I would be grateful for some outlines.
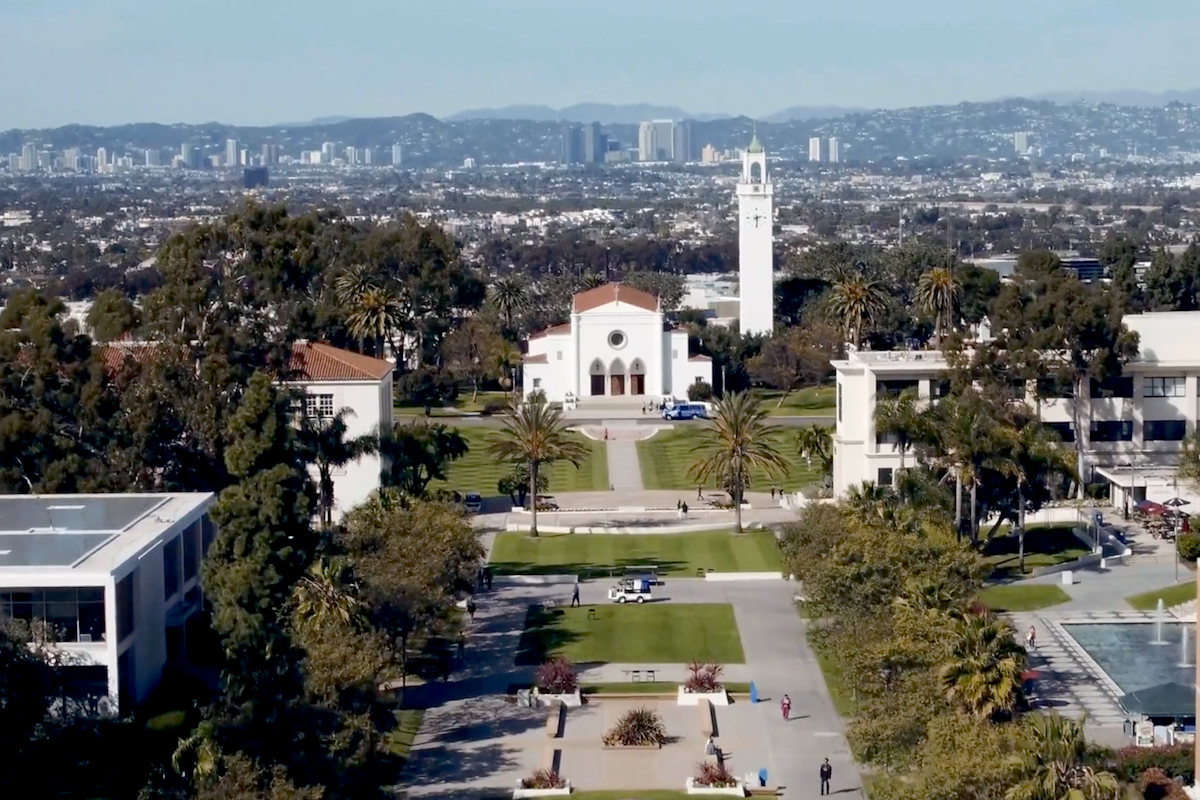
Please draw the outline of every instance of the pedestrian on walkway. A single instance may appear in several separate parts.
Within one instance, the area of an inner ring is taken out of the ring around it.
[[[677,511],[681,509],[682,507],[682,501],[681,499],[677,499]]]
[[[682,520],[684,515],[683,505],[681,501],[677,506],[677,520]]]
[[[576,607],[580,606],[580,586],[577,577],[577,580],[573,587],[572,598],[570,603],[571,607]]]
[[[702,487],[698,485],[697,492],[697,500],[703,500]]]
[[[460,631],[457,637],[457,653],[460,663],[464,661],[466,638],[464,633]]]
[[[1026,638],[1026,650],[1033,650],[1036,642],[1036,630],[1034,625],[1030,625]]]
[[[487,591],[491,591],[493,587],[493,582],[494,574],[490,566],[484,568],[484,574]]]
[[[820,795],[830,795],[830,785],[832,774],[832,769],[828,758],[824,758],[824,762],[820,767],[819,773],[820,779]]]
[[[785,694],[782,699],[781,704],[782,717],[784,721],[788,721],[791,707],[791,701],[789,696]]]
[[[772,485],[770,489],[771,496],[772,500],[774,500],[776,491],[774,485]]]
[[[685,501],[681,506],[681,519],[686,519],[688,514],[689,509],[688,505]]]
[[[609,435],[608,430],[605,426],[604,431],[604,440],[607,441],[609,440]]]
[[[466,605],[466,609],[471,619],[473,624],[477,608],[477,607],[473,599],[469,599]]]

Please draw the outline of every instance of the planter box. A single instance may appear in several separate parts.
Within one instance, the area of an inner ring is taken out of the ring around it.
[[[568,796],[573,792],[568,779],[566,787],[559,789],[526,789],[518,787],[513,792],[513,800],[521,800],[521,798],[549,797],[556,796]]]
[[[620,750],[624,751],[647,750],[660,750],[662,746],[657,744],[653,745],[611,745],[603,744],[601,749],[608,750]]]
[[[734,787],[724,788],[713,788],[696,786],[694,783],[694,778],[688,778],[685,785],[686,793],[690,795],[718,795],[744,797],[746,796],[744,785],[739,781]]]
[[[677,705],[684,706],[692,706],[699,705],[701,701],[707,699],[715,706],[726,706],[730,705],[727,691],[723,690],[715,693],[694,693],[686,692],[683,686],[678,686]]]
[[[539,693],[538,698],[539,706],[543,707],[547,707],[551,705],[555,702],[559,702],[568,707],[582,707],[582,699],[581,690],[577,688],[573,693],[567,694],[561,694]]]

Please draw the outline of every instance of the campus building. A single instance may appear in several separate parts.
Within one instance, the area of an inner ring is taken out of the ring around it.
[[[1163,499],[1185,491],[1167,479],[1177,464],[1184,438],[1195,430],[1200,409],[1200,353],[1193,344],[1200,340],[1200,312],[1161,312],[1124,316],[1126,327],[1140,335],[1139,354],[1124,367],[1122,376],[1099,384],[1092,380],[1085,397],[1044,399],[1035,405],[1031,386],[1027,395],[1031,406],[1040,406],[1041,419],[1069,444],[1081,439],[1085,460],[1085,481],[1111,483],[1114,503],[1122,505],[1128,500]],[[945,393],[947,361],[938,351],[857,351],[832,364],[836,371],[836,428],[834,438],[833,492],[839,498],[866,480],[889,486],[902,463],[902,455],[893,438],[875,432],[874,415],[877,400],[912,389],[924,403]],[[1081,402],[1081,431],[1074,428],[1072,403]],[[905,464],[912,465],[912,452],[904,455]]]
[[[164,667],[186,660],[187,630],[201,604],[199,565],[216,532],[206,513],[215,496],[210,493],[173,494],[47,495],[0,496],[0,619],[40,620],[52,624],[57,648],[64,657],[69,697],[94,700],[124,712],[143,702],[160,681]]]

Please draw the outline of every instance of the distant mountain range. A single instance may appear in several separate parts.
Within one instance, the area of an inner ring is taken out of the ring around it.
[[[513,105],[495,108],[469,109],[446,117],[445,121],[488,120],[526,120],[538,122],[561,122],[580,123],[599,122],[606,125],[632,124],[655,119],[690,119],[700,121],[732,119],[738,116],[726,113],[692,113],[678,107],[647,104],[625,104],[581,103],[559,109],[543,105]],[[829,119],[866,109],[819,106],[815,107],[795,106],[761,119],[766,122],[785,122],[796,120]]]
[[[1178,91],[1173,90],[1157,93],[1134,90],[1100,91],[1071,91],[1042,93],[1032,97],[1034,99],[1066,104],[1084,102],[1134,107],[1159,107],[1174,102],[1189,104],[1200,104],[1200,89]]]

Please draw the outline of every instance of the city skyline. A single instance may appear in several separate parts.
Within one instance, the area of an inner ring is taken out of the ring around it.
[[[396,116],[420,111],[443,117],[468,108],[535,102],[560,107],[578,102],[667,102],[699,113],[726,113],[762,117],[792,105],[902,107],[1064,91],[1136,89],[1159,92],[1180,87],[1181,76],[1197,73],[1200,61],[1186,36],[1200,24],[1200,7],[1182,0],[1165,0],[1150,7],[1067,0],[1049,6],[1026,0],[1011,1],[1002,12],[936,0],[894,6],[877,0],[804,8],[776,0],[764,0],[753,15],[713,24],[731,16],[725,5],[699,0],[680,10],[614,0],[606,14],[589,18],[561,12],[546,0],[469,0],[457,6],[379,7],[364,0],[348,0],[339,9],[342,28],[312,24],[315,3],[269,0],[246,7],[218,0],[213,19],[227,6],[240,23],[216,36],[194,23],[187,8],[140,0],[115,0],[100,7],[77,2],[0,9],[0,27],[13,34],[0,59],[0,72],[39,75],[39,81],[11,81],[0,87],[0,129],[49,127],[71,123],[109,125],[142,121],[268,125],[335,114],[359,117]],[[1096,58],[1116,41],[1151,41],[1171,58],[1134,60]],[[125,76],[100,92],[80,75]],[[397,35],[416,30],[442,31],[438,36],[403,36],[404,47],[396,47]]]

